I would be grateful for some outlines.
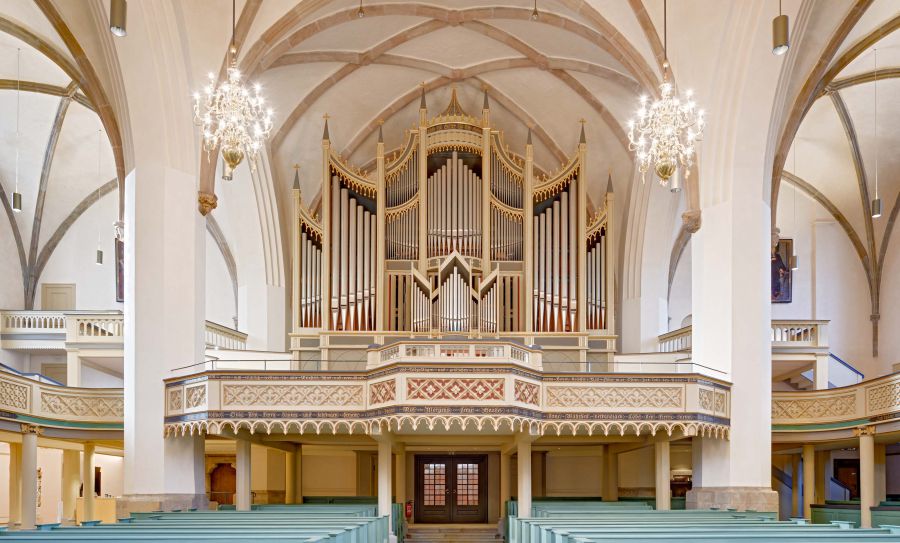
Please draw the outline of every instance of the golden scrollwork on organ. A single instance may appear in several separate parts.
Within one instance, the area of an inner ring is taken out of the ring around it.
[[[535,163],[530,130],[523,155],[508,150],[502,131],[491,124],[487,91],[481,118],[470,116],[461,106],[454,88],[447,108],[430,119],[423,93],[417,125],[405,132],[401,146],[386,155],[380,126],[374,170],[363,172],[347,164],[332,148],[326,118],[322,149],[321,192],[315,209],[306,208],[295,186],[293,237],[293,324],[291,347],[296,359],[317,365],[364,363],[368,346],[418,338],[462,341],[497,337],[544,348],[546,362],[584,363],[603,359],[615,350],[614,320],[615,264],[612,235],[613,194],[609,189],[597,205],[588,201],[584,128],[576,152],[555,172],[543,173]]]

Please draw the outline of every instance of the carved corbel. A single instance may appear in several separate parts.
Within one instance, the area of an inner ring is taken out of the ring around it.
[[[198,208],[201,215],[205,216],[217,207],[217,196],[214,194],[200,191],[198,194]]]
[[[688,210],[682,214],[682,220],[684,225],[688,232],[692,234],[697,232],[700,228],[701,224],[701,210]]]

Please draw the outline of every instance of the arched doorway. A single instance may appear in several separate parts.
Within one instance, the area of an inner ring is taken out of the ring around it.
[[[230,463],[219,463],[210,473],[210,500],[218,502],[220,504],[226,504],[230,505],[234,503],[234,495],[236,491],[236,470]]]

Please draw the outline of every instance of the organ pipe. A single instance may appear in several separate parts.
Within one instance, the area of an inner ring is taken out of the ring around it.
[[[534,233],[533,250],[535,255],[533,269],[534,284],[531,303],[533,308],[533,329],[538,332],[566,332],[577,330],[577,293],[578,275],[577,234],[576,181],[572,178],[566,188],[541,205],[542,210],[534,216]],[[593,292],[594,286],[591,282],[596,275],[591,260],[587,259],[586,281],[589,292]],[[592,312],[589,321],[594,322]]]
[[[409,133],[400,161],[386,163],[383,140],[379,137],[375,170],[366,173],[348,166],[332,150],[327,134],[323,141],[323,189],[320,209],[300,210],[292,240],[294,327],[352,331],[392,330],[410,332],[555,333],[610,330],[613,326],[612,297],[614,293],[614,238],[609,230],[612,196],[608,192],[599,216],[591,224],[586,217],[585,143],[580,142],[577,155],[549,178],[535,179],[534,151],[529,139],[522,161],[503,149],[502,136],[487,120],[470,126],[464,115],[452,114],[453,122],[427,119],[421,107],[419,122]],[[299,207],[299,187],[294,194]]]
[[[374,314],[376,302],[375,284],[376,256],[374,244],[377,224],[371,211],[362,203],[357,195],[342,185],[339,177],[334,176],[332,180],[332,192],[330,220],[335,233],[331,237],[334,244],[331,249],[331,309],[332,329],[337,330],[357,331],[374,329]]]

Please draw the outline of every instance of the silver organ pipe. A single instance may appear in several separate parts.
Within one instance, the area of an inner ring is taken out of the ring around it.
[[[482,332],[491,333],[495,333],[499,330],[497,326],[498,316],[497,299],[498,281],[493,281],[485,294],[481,297],[479,307],[479,327]]]
[[[453,267],[452,271],[446,277],[440,287],[439,294],[439,312],[440,330],[450,332],[467,332],[472,328],[470,320],[473,307],[470,287],[457,267]]]
[[[504,210],[492,204],[491,209],[491,249],[491,259],[501,261],[519,261],[523,259],[523,231],[521,214]]]
[[[601,330],[605,328],[606,322],[606,302],[605,298],[606,284],[606,268],[604,260],[606,252],[606,242],[605,229],[601,228],[599,234],[588,240],[587,259],[587,270],[586,295],[587,309],[586,320],[588,329],[595,330]]]
[[[491,160],[491,191],[495,198],[507,206],[518,209],[522,209],[523,193],[523,180],[520,174],[511,172],[504,161],[499,158],[496,153],[492,153]]]
[[[300,235],[300,263],[302,275],[299,284],[300,291],[299,296],[300,303],[299,314],[299,326],[303,328],[321,328],[321,258],[322,254],[320,240],[314,239],[303,229]]]
[[[417,151],[412,151],[409,157],[406,161],[398,170],[385,180],[386,205],[388,208],[397,207],[407,202],[415,196],[418,190],[417,169],[418,159],[418,155]]]
[[[341,179],[336,176],[332,178],[331,223],[333,228],[331,257],[332,289],[331,307],[332,325],[333,330],[373,330],[376,301],[375,282],[375,244],[377,223],[372,212],[363,205],[355,194],[341,184]],[[321,298],[321,293],[314,293],[312,299]],[[309,289],[315,289],[315,279]],[[314,320],[314,312],[308,317]],[[313,264],[316,271],[321,269]]]
[[[416,260],[418,256],[418,203],[414,203],[408,207],[395,213],[389,213],[386,222],[386,255],[389,260]]]
[[[553,197],[552,201],[543,203],[543,210],[534,217],[534,291],[532,295],[534,330],[540,332],[563,332],[576,330],[577,300],[577,235],[576,182],[573,178],[564,190]],[[587,290],[593,292],[594,286],[589,282],[597,276],[591,263],[591,257],[587,257]]]
[[[429,177],[427,183],[427,206],[428,256],[444,256],[456,251],[463,255],[476,257],[480,256],[481,220],[481,178],[460,159],[457,152],[453,152],[451,157]]]

